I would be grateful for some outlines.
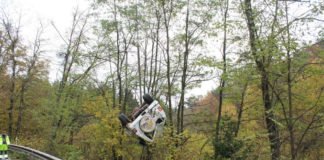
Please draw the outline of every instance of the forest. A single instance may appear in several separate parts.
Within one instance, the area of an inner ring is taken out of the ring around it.
[[[9,134],[12,143],[30,147],[56,156],[66,160],[161,160],[165,159],[184,160],[226,159],[241,160],[259,159],[284,160],[320,160],[324,158],[324,8],[324,1],[319,0],[137,0],[90,0],[88,10],[82,10],[77,7],[66,17],[70,22],[67,30],[60,30],[52,20],[50,26],[60,40],[60,47],[53,50],[49,46],[57,44],[44,36],[48,29],[40,23],[36,33],[29,38],[22,34],[23,25],[18,18],[6,11],[5,6],[0,6],[0,133]],[[136,136],[126,134],[118,119],[119,113],[130,114],[134,108],[143,103],[142,96],[147,93],[157,100],[166,112],[167,119],[162,135],[146,146],[140,145]],[[202,85],[214,83],[208,90],[202,89]],[[57,71],[52,68],[53,60],[58,63]],[[25,41],[32,38],[31,44]]]

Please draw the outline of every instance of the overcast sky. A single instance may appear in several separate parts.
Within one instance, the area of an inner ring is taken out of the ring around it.
[[[36,34],[37,29],[40,27],[40,23],[44,28],[44,33],[42,37],[46,39],[45,44],[43,47],[45,49],[45,53],[40,56],[43,58],[49,60],[50,64],[49,73],[49,77],[52,82],[57,78],[58,72],[59,67],[60,69],[60,63],[56,57],[57,52],[59,48],[63,41],[59,37],[57,32],[51,24],[52,21],[60,32],[64,33],[68,28],[71,24],[72,20],[72,15],[73,11],[77,8],[84,10],[89,7],[89,0],[0,0],[0,8],[1,12],[5,12],[15,23],[20,20],[22,36],[25,44],[31,44]]]
[[[86,10],[90,5],[89,0],[0,0],[0,8],[1,12],[8,13],[10,17],[17,21],[17,17],[21,17],[22,33],[24,40],[27,43],[33,40],[36,31],[41,22],[43,24],[45,31],[44,37],[48,40],[48,44],[43,48],[46,48],[46,54],[43,55],[43,58],[50,60],[50,74],[49,76],[52,81],[55,80],[58,74],[58,68],[60,67],[60,63],[56,57],[57,52],[59,48],[63,41],[59,37],[53,26],[52,27],[51,22],[53,22],[60,32],[65,32],[71,24],[72,20],[72,15],[73,11],[77,8],[81,10]],[[195,95],[204,94],[208,91],[217,86],[216,80],[212,81],[204,82],[200,88],[197,88],[190,92]],[[293,10],[292,15],[297,15],[303,11],[302,6],[308,3],[296,3]],[[319,27],[313,27],[317,29]]]
[[[0,9],[9,15],[9,16],[17,21],[17,17],[21,17],[21,25],[22,34],[26,43],[31,43],[35,35],[37,29],[40,25],[41,22],[45,29],[44,37],[47,39],[46,52],[41,57],[50,61],[50,69],[49,76],[51,81],[55,80],[59,74],[60,63],[56,57],[57,52],[62,42],[60,38],[54,28],[51,24],[52,21],[61,33],[62,32],[66,31],[71,24],[72,20],[72,15],[73,11],[77,8],[81,10],[85,10],[89,8],[90,4],[89,0],[0,0]],[[202,95],[207,93],[211,89],[216,87],[216,81],[211,81],[205,82],[198,88],[192,90],[188,95]]]

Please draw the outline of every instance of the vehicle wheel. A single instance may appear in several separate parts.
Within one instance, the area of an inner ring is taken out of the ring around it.
[[[130,121],[126,115],[122,113],[121,113],[118,118],[120,119],[118,120],[120,120],[123,127],[124,127],[128,124],[127,123],[131,122]]]
[[[140,121],[139,124],[140,129],[145,133],[150,133],[154,131],[156,127],[155,119],[153,117],[146,115],[147,116],[143,116]]]
[[[150,105],[154,100],[149,94],[144,94],[143,96],[144,102]]]

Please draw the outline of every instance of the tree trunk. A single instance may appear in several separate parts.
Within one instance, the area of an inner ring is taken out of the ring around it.
[[[126,59],[125,70],[125,83],[124,94],[124,98],[122,108],[122,112],[125,113],[126,113],[126,106],[128,99],[128,55],[127,46],[126,37],[124,40],[125,45],[124,43],[125,47],[124,50]]]
[[[267,125],[268,134],[270,145],[272,156],[272,160],[276,160],[280,159],[280,146],[279,131],[277,125],[274,121],[275,118],[273,112],[270,95],[269,80],[268,76],[266,72],[267,71],[262,71],[261,74],[261,86],[265,111],[266,127]]]
[[[151,29],[151,35],[153,35],[152,40],[152,46],[151,51],[150,64],[149,73],[148,92],[149,93],[152,95],[153,91],[152,89],[153,81],[152,83],[153,77],[153,69],[154,57],[155,41],[154,42],[155,38],[153,33],[153,29]]]
[[[288,122],[288,126],[290,141],[290,145],[291,159],[294,160],[295,160],[297,156],[297,152],[295,150],[295,139],[294,130],[293,119],[294,121],[292,106],[292,87],[291,68],[291,64],[290,45],[290,35],[288,13],[288,6],[287,1],[285,5],[286,16],[287,34],[287,45],[286,49],[287,51],[286,55],[287,57],[287,72],[288,70],[287,77],[288,95],[288,117],[289,115]]]
[[[121,54],[118,50],[117,55],[117,72],[118,88],[118,105],[121,110],[122,110],[122,97],[123,93],[122,86],[121,69],[122,67]]]
[[[239,132],[240,127],[242,119],[243,110],[244,108],[244,104],[245,96],[248,84],[249,79],[248,81],[247,79],[247,81],[244,85],[243,90],[241,94],[241,99],[238,110],[238,118],[236,127],[235,132],[235,137],[237,137]]]
[[[116,91],[115,78],[115,74],[112,69],[112,63],[111,56],[109,56],[109,64],[110,72],[112,75],[112,102],[113,100],[112,108],[115,108],[116,106]]]
[[[166,11],[165,4],[163,4],[163,8],[164,22],[166,33],[166,51],[167,57],[166,55],[167,61],[167,95],[169,112],[168,113],[170,121],[170,125],[173,131],[173,127],[172,104],[172,93],[171,89],[172,89],[171,79],[171,75],[170,54],[170,42],[169,27],[170,17],[171,19],[172,8],[170,12],[169,10],[170,15],[168,17]],[[170,3],[171,7],[172,7],[172,2],[171,5]]]
[[[148,73],[147,70],[147,58],[148,60],[147,55],[148,39],[145,39],[144,48],[144,54],[143,52],[144,56],[144,61],[143,76],[143,90],[144,94],[147,93],[146,89],[148,88],[147,83],[147,76],[148,78],[147,73]]]
[[[258,55],[257,47],[257,39],[256,35],[257,31],[251,5],[251,0],[244,0],[244,12],[246,16],[247,20],[247,24],[249,32],[249,36],[250,42],[251,52],[254,58],[257,68],[261,75],[261,88],[263,99],[262,98],[265,111],[264,112],[266,125],[267,127],[269,142],[270,143],[271,155],[272,160],[276,160],[280,159],[280,139],[278,127],[274,120],[275,119],[272,106],[270,93],[271,93],[269,81],[268,72],[266,71],[265,62],[265,61],[261,59],[265,59],[267,57]]]
[[[154,71],[153,79],[152,88],[152,93],[154,97],[156,93],[155,90],[155,89],[157,85],[156,77],[157,79],[157,74],[158,56],[159,40],[159,36],[160,24],[161,16],[160,18],[160,14],[157,9],[156,12],[157,25],[156,32],[156,38],[155,53]]]
[[[11,57],[12,65],[11,69],[12,69],[11,79],[10,92],[10,101],[8,111],[8,118],[9,116],[8,123],[8,136],[10,137],[12,136],[13,126],[13,114],[15,102],[15,96],[16,78],[16,69],[17,63],[15,59],[15,45],[13,45],[11,51],[12,53]]]
[[[224,18],[223,16],[224,20],[223,26],[224,24],[223,31],[223,40],[222,57],[223,65],[221,79],[220,78],[219,96],[218,101],[219,99],[218,108],[218,112],[216,125],[215,138],[215,142],[218,142],[219,138],[220,128],[221,119],[222,115],[223,99],[224,94],[223,94],[226,82],[227,66],[226,56],[227,40],[227,24],[228,10],[229,0],[226,0],[225,5]],[[215,153],[215,159],[217,156],[215,151]]]
[[[188,28],[189,26],[189,10],[190,2],[191,1],[187,0],[187,4],[186,19],[185,24],[186,22],[185,29],[185,49],[183,61],[183,66],[181,82],[181,92],[180,101],[178,106],[177,123],[178,124],[177,129],[177,134],[179,134],[183,132],[183,124],[184,118],[183,120],[184,110],[184,99],[186,87],[187,70],[188,66],[189,48],[189,42],[190,40]]]
[[[15,136],[18,137],[19,132],[20,132],[22,120],[23,114],[23,112],[25,108],[25,92],[26,88],[25,84],[22,84],[20,96],[20,102],[18,110],[18,117],[17,121],[16,126]]]
[[[119,89],[118,87],[119,92],[118,97],[118,108],[121,109],[122,93],[122,89],[121,72],[121,65],[122,67],[121,60],[120,43],[119,30],[117,18],[117,7],[116,0],[114,0],[114,17],[116,33],[116,38],[117,56],[117,64],[116,68],[117,72],[118,85]],[[116,152],[115,148],[113,145],[112,151],[114,156],[113,159],[115,159],[119,160],[123,158],[124,157],[115,154]],[[120,139],[119,138],[119,142],[120,146],[122,144],[122,140]],[[116,86],[115,87],[116,89]]]
[[[141,105],[142,103],[142,83],[141,68],[140,50],[139,41],[139,30],[138,26],[139,28],[138,15],[138,7],[136,4],[136,39],[137,57],[138,72],[139,88],[140,95],[139,100]]]

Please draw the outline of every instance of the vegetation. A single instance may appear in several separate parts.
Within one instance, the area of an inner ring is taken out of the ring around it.
[[[57,156],[67,160],[78,160],[167,159],[185,160],[190,159],[312,159],[316,160],[324,157],[324,51],[323,20],[324,2],[317,0],[300,3],[296,1],[270,0],[255,1],[247,0],[236,1],[232,0],[209,1],[201,0],[163,0],[143,1],[95,0],[88,11],[75,10],[71,17],[71,24],[68,30],[60,32],[53,21],[51,27],[55,28],[61,40],[61,47],[57,50],[55,59],[60,62],[57,77],[49,77],[51,60],[43,58],[50,54],[44,34],[47,30],[41,25],[34,36],[33,43],[29,45],[21,33],[22,27],[20,22],[1,9],[0,17],[0,131],[10,135],[12,143],[28,146]],[[123,130],[117,117],[120,112],[129,113],[142,102],[141,96],[148,92],[159,101],[167,113],[168,120],[162,137],[147,146],[140,145],[137,138],[129,135]],[[192,92],[201,86],[204,81],[217,81],[217,88],[212,89],[203,96],[191,96]]]

